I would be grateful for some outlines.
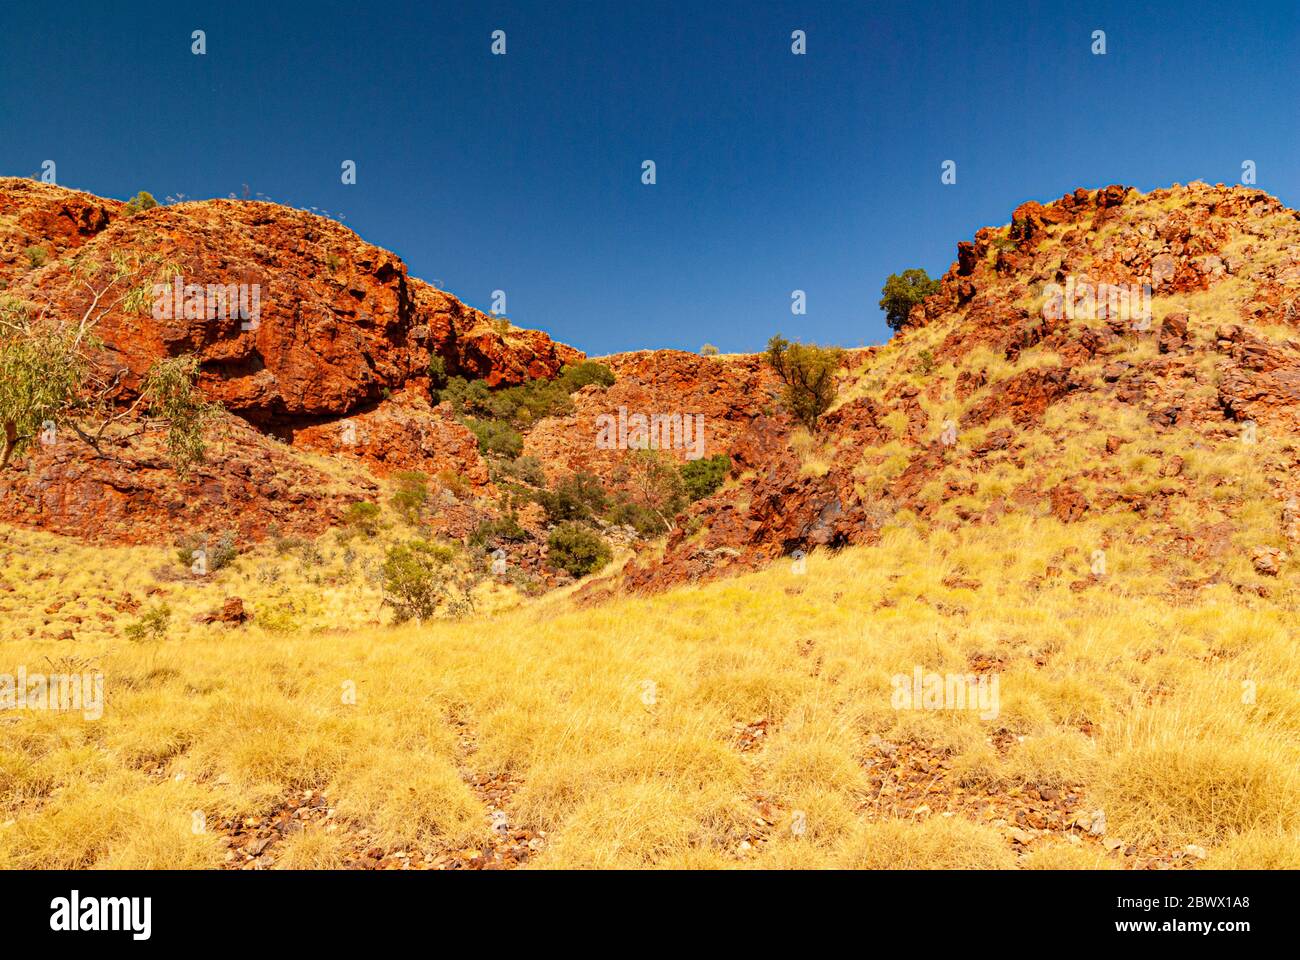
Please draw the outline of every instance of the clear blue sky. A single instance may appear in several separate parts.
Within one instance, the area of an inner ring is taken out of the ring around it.
[[[486,310],[494,288],[506,290],[510,318],[595,353],[644,347],[759,349],[771,333],[848,345],[881,342],[888,334],[876,302],[886,274],[914,265],[941,273],[955,257],[955,244],[983,225],[1005,223],[1017,203],[1118,181],[1147,189],[1179,181],[1238,182],[1246,158],[1258,165],[1258,185],[1295,206],[1300,199],[1300,3],[936,3],[605,0],[362,2],[4,2],[0,12],[0,173],[28,176],[54,158],[61,184],[123,199],[140,189],[198,199],[250,190],[290,204],[338,212],[365,238],[402,255],[412,271]],[[340,183],[340,163],[351,159],[359,166],[356,186]],[[790,292],[807,291],[808,315],[791,315]],[[489,54],[494,29],[507,31],[507,56]],[[807,31],[807,56],[792,56],[790,33]],[[940,184],[941,162],[957,161],[957,185]],[[1089,52],[1094,29],[1106,30],[1107,55]],[[641,162],[656,161],[658,184],[641,184]],[[207,55],[190,53],[194,29],[206,30]]]

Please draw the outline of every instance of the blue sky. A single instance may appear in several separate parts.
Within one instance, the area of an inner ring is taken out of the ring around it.
[[[399,253],[412,271],[486,310],[502,288],[511,319],[595,353],[642,348],[758,350],[772,333],[847,346],[881,342],[889,335],[877,303],[886,274],[917,265],[940,274],[955,257],[955,244],[985,225],[1005,223],[1018,203],[1119,181],[1145,189],[1196,179],[1237,183],[1243,159],[1256,161],[1259,187],[1300,206],[1300,4],[1085,3],[669,2],[646,0],[385,3],[281,2],[16,4],[0,7],[0,174],[29,175],[54,158],[60,184],[124,199],[140,189],[194,198],[258,192],[284,203],[336,212],[365,239]],[[807,291],[807,315],[789,311],[794,289]],[[357,184],[339,182],[343,160],[357,161]],[[489,53],[495,29],[506,30],[507,55]],[[207,55],[190,53],[194,29],[206,31]],[[807,33],[807,55],[790,53],[795,28]],[[957,162],[957,184],[940,183],[941,163]],[[641,163],[656,162],[657,184],[641,184]],[[1106,31],[1106,55],[1090,53],[1096,29]]]

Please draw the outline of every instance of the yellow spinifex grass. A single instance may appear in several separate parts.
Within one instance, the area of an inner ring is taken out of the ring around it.
[[[519,782],[507,809],[512,823],[546,831],[547,844],[529,863],[539,867],[1001,867],[1096,868],[1121,862],[1099,850],[1046,842],[1023,857],[996,826],[965,815],[893,817],[872,804],[867,757],[878,742],[927,744],[950,758],[949,784],[1012,790],[1031,785],[1077,788],[1083,808],[1105,810],[1109,834],[1130,843],[1204,846],[1213,865],[1294,867],[1300,857],[1300,656],[1296,637],[1297,575],[1284,570],[1265,599],[1224,585],[1175,595],[1156,548],[1122,543],[1100,526],[1010,515],[997,525],[929,532],[890,527],[879,545],[808,557],[802,576],[787,561],[737,579],[583,606],[567,591],[459,622],[369,626],[348,619],[352,585],[313,584],[320,609],[341,614],[337,630],[192,625],[190,615],[237,588],[254,613],[283,586],[237,570],[197,600],[174,588],[175,632],[151,648],[105,630],[75,642],[42,638],[39,612],[9,610],[0,642],[0,674],[68,655],[91,659],[106,676],[103,717],[22,710],[0,712],[0,867],[215,867],[225,853],[216,835],[193,824],[270,810],[294,791],[326,789],[339,829],[311,827],[282,844],[280,866],[337,867],[345,861],[348,832],[363,829],[386,844],[474,845],[487,838],[489,813],[464,776],[508,774]],[[1000,711],[990,720],[970,710],[895,710],[891,678],[914,670],[966,673],[976,655],[1000,662]],[[91,560],[118,573],[141,551],[77,547],[25,534],[43,566]],[[94,593],[96,570],[66,567],[41,580],[44,598]],[[1076,592],[1102,534],[1110,536],[1105,577]],[[767,843],[742,847],[762,803],[778,812]],[[740,750],[736,730],[764,720],[767,734],[754,750]],[[32,564],[2,573],[31,599]],[[1041,580],[1048,563],[1062,567],[1060,577]]]

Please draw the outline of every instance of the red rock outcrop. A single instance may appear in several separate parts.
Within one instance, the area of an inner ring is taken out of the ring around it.
[[[401,260],[331,220],[269,203],[217,200],[161,206],[123,218],[121,203],[29,181],[0,180],[0,275],[10,299],[73,321],[89,313],[102,346],[96,372],[120,386],[114,400],[122,410],[136,397],[145,373],[159,358],[195,354],[202,393],[256,429],[250,432],[226,422],[235,442],[213,446],[210,461],[185,480],[170,470],[151,437],[113,442],[112,456],[100,455],[72,437],[48,450],[32,447],[30,468],[0,475],[0,518],[97,539],[124,541],[165,539],[201,518],[256,537],[274,523],[286,530],[313,530],[337,517],[340,505],[365,494],[366,482],[342,492],[271,437],[361,463],[381,477],[395,468],[454,473],[474,491],[487,487],[487,471],[472,433],[427,402],[432,358],[442,358],[442,372],[506,386],[557,375],[564,364],[583,360],[582,352],[469,308],[454,297],[409,276]],[[34,270],[23,250],[40,243],[50,259]],[[358,435],[358,444],[341,442],[348,423]]]
[[[929,524],[995,522],[1009,510],[1052,516],[1071,524],[1105,511],[1132,511],[1158,522],[1170,517],[1172,503],[1204,510],[1206,530],[1232,530],[1235,506],[1186,469],[1187,453],[1245,439],[1270,444],[1271,455],[1257,467],[1276,492],[1279,530],[1294,530],[1298,489],[1291,478],[1300,464],[1300,216],[1258,190],[1196,184],[1143,194],[1122,186],[1076,191],[1052,203],[1019,205],[1007,227],[980,229],[972,242],[962,242],[936,293],[914,308],[903,331],[869,365],[867,393],[848,370],[840,385],[859,394],[824,416],[810,471],[792,445],[788,424],[758,420],[731,445],[739,483],[696,505],[680,521],[661,555],[636,561],[627,568],[628,584],[638,590],[745,569],[821,545],[870,542],[884,521],[907,514]],[[1095,439],[1096,460],[1068,458],[1078,429],[1109,426],[1126,409],[1139,413],[1146,433]],[[1019,477],[1013,489],[978,503],[979,485],[964,479],[996,467]],[[1067,311],[1047,308],[1051,285],[1067,285],[1083,294]],[[1184,552],[1213,559],[1227,554],[1195,541]],[[1204,301],[1193,299],[1223,284],[1233,293]],[[1134,476],[1144,458],[1152,463],[1150,478]],[[1057,405],[1070,405],[1069,417],[1048,416]],[[1186,535],[1171,524],[1171,543]]]
[[[665,453],[679,462],[727,453],[756,417],[774,408],[780,384],[759,357],[706,357],[674,350],[632,352],[600,358],[614,373],[616,382],[608,388],[588,386],[574,395],[575,412],[567,416],[544,419],[526,436],[524,453],[538,458],[550,476],[585,470],[609,480],[626,457],[626,449],[604,443],[601,427],[614,426],[616,442],[618,424],[634,415],[691,418],[692,430],[702,424],[703,434],[670,431]],[[652,442],[659,448],[661,432],[656,431]]]
[[[106,228],[119,213],[124,204],[86,193],[18,178],[0,178],[0,290],[11,285],[18,279],[40,267],[32,261],[53,261],[77,249]]]

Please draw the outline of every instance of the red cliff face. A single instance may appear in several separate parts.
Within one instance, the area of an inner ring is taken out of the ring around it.
[[[668,445],[662,451],[677,462],[727,453],[755,417],[775,407],[778,384],[773,374],[756,355],[736,358],[706,357],[674,350],[632,352],[599,359],[614,372],[615,382],[610,388],[588,387],[574,395],[575,410],[571,415],[542,421],[526,436],[524,453],[538,458],[551,476],[586,470],[608,480],[626,457],[626,446],[618,443],[619,425],[634,415],[692,419],[688,446],[686,431],[673,432],[670,424]]]
[[[584,355],[538,332],[511,327],[410,276],[401,260],[330,220],[269,203],[218,200],[163,206],[122,218],[120,203],[29,181],[0,180],[0,274],[8,298],[68,319],[93,314],[99,341],[98,371],[106,379],[120,378],[119,409],[134,400],[144,375],[158,358],[196,354],[201,391],[224,408],[224,430],[241,438],[235,446],[219,447],[194,479],[181,480],[158,458],[127,444],[106,457],[71,439],[52,450],[33,449],[31,469],[0,475],[0,518],[91,537],[126,541],[162,538],[172,525],[222,521],[235,528],[258,532],[274,522],[287,529],[327,523],[339,502],[373,493],[364,481],[337,489],[291,457],[292,446],[336,455],[382,476],[396,469],[453,472],[474,491],[487,487],[487,468],[469,431],[428,402],[430,361],[440,357],[443,371],[503,387],[554,375]],[[332,493],[319,498],[309,495],[313,482]],[[47,256],[23,252],[38,244]]]

